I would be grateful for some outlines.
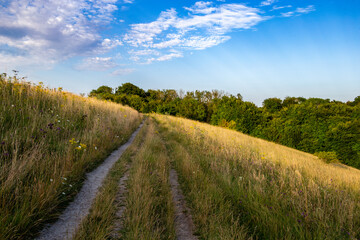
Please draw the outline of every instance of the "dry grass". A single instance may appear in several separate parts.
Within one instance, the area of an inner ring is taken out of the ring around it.
[[[126,164],[130,165],[130,176],[127,183],[128,187],[128,191],[125,195],[125,204],[126,208],[123,214],[121,224],[123,227],[118,234],[121,239],[175,239],[174,220],[174,212],[169,183],[169,172],[170,164],[164,144],[156,130],[153,120],[148,119],[141,130],[134,142],[120,159],[112,170],[106,181],[91,210],[89,215],[78,232],[75,239],[112,239],[114,231],[114,222],[117,221],[115,214],[119,206],[116,199],[119,188],[119,180],[123,175]]]
[[[146,126],[140,130],[133,143],[124,153],[121,158],[117,161],[107,177],[97,196],[88,216],[86,218],[82,223],[74,238],[76,240],[90,239],[93,240],[100,240],[112,238],[114,229],[114,222],[118,220],[116,216],[117,208],[117,196],[119,189],[119,181],[126,171],[126,166],[131,164],[131,161],[142,144],[144,136],[147,130]]]
[[[170,164],[169,159],[166,153],[166,149],[153,121],[149,121],[147,126],[147,131],[145,135],[143,144],[134,157],[128,187],[129,192],[126,197],[126,210],[124,216],[124,229],[122,233],[122,239],[175,239],[174,220],[174,210],[169,181],[169,176]]]
[[[199,232],[204,238],[218,239],[221,231],[222,239],[234,239],[233,233],[248,231],[243,237],[274,239],[360,239],[360,171],[352,168],[326,164],[312,155],[242,134],[237,132],[192,121],[168,116],[154,115],[164,128],[163,133],[168,142],[168,147],[172,152],[173,160],[184,188],[184,192],[194,213],[195,224],[199,227]],[[219,219],[218,224],[212,219]]]
[[[18,239],[33,236],[45,222],[56,217],[62,206],[73,197],[82,182],[85,172],[94,168],[114,149],[125,142],[141,121],[141,115],[133,109],[115,104],[82,97],[58,90],[51,90],[40,85],[34,85],[1,75],[0,80],[0,222],[0,239]]]

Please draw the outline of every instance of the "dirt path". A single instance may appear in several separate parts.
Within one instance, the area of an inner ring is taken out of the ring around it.
[[[186,206],[184,197],[180,188],[178,181],[178,177],[176,172],[173,168],[170,171],[170,182],[172,194],[173,199],[175,207],[175,228],[177,239],[178,240],[194,240],[199,239],[193,234],[194,232],[194,226],[189,210]]]
[[[93,171],[87,174],[87,176],[82,188],[75,198],[73,202],[68,206],[59,218],[54,224],[47,228],[46,228],[40,233],[39,240],[54,240],[71,239],[75,233],[81,222],[88,214],[91,206],[97,194],[100,187],[109,171],[117,160],[118,160],[126,149],[131,145],[143,124],[141,123],[137,130],[133,133],[127,143],[123,145],[118,149],[111,154],[100,166]]]
[[[126,208],[125,202],[126,200],[126,196],[125,196],[128,191],[126,186],[130,173],[129,168],[130,170],[130,166],[129,163],[126,167],[126,171],[121,179],[120,178],[119,185],[119,189],[116,198],[116,205],[119,206],[117,211],[116,213],[116,217],[113,230],[111,234],[111,237],[115,239],[119,239],[120,238],[120,234],[119,233],[123,228],[123,213],[125,212]]]

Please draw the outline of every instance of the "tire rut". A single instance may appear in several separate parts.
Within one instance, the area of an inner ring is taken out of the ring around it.
[[[116,201],[115,202],[116,206],[119,206],[117,211],[116,214],[116,218],[113,225],[114,226],[112,231],[110,235],[111,239],[118,239],[122,236],[119,232],[123,229],[124,218],[123,220],[123,215],[126,210],[126,195],[128,192],[127,185],[126,185],[129,178],[130,172],[130,164],[126,165],[126,170],[123,176],[119,181],[119,189],[116,197]]]
[[[193,223],[190,211],[186,206],[185,199],[183,195],[179,185],[177,172],[173,169],[170,169],[170,182],[172,195],[175,208],[175,224],[176,240],[196,240],[199,238],[194,235],[194,231],[195,227]]]
[[[89,213],[92,204],[106,176],[115,163],[121,156],[127,148],[131,145],[139,131],[143,125],[143,121],[134,132],[126,143],[116,150],[108,157],[105,160],[98,168],[86,175],[86,179],[80,191],[75,198],[64,211],[56,222],[43,230],[37,240],[55,240],[72,239],[81,223]]]

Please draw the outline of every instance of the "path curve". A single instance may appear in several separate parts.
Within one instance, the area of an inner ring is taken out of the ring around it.
[[[80,191],[76,196],[74,200],[65,210],[54,224],[49,227],[44,229],[40,234],[38,240],[63,240],[72,239],[81,222],[88,214],[92,204],[98,192],[98,191],[109,171],[115,163],[121,156],[127,148],[131,145],[139,131],[143,125],[143,123],[141,123],[138,128],[131,136],[127,143],[126,143],[112,153],[98,168],[91,172],[86,175],[86,179]]]

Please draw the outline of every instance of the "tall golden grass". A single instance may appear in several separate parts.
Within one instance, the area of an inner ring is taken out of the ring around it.
[[[88,217],[84,221],[75,238],[79,240],[84,239],[156,239],[175,239],[174,220],[174,208],[170,192],[169,179],[170,160],[163,142],[152,119],[147,119],[134,142],[126,151],[111,171],[100,193],[97,197]],[[119,181],[124,172],[127,164],[129,168],[130,174],[127,184],[127,191],[123,192],[120,198],[124,199],[121,203],[117,201],[119,186]],[[124,204],[125,208],[119,223],[115,224],[114,222],[120,220],[115,216],[121,204]],[[122,229],[116,229],[120,224]]]
[[[0,239],[18,239],[30,237],[40,229],[44,222],[55,218],[65,203],[71,199],[79,188],[86,172],[94,168],[114,149],[125,142],[141,121],[141,115],[133,109],[116,104],[83,97],[65,92],[60,89],[49,89],[40,84],[34,85],[16,77],[8,77],[3,74],[0,78],[0,221]]]
[[[226,129],[185,119],[159,115],[152,115],[163,127],[162,133],[166,139],[167,145],[183,186],[183,190],[193,211],[195,223],[201,236],[206,239],[233,239],[238,237],[235,233],[242,234],[242,238],[281,239],[360,239],[360,170],[340,165],[327,164],[312,155]]]
[[[132,159],[132,166],[130,172],[128,187],[128,193],[126,196],[126,209],[124,213],[124,227],[121,239],[175,239],[174,216],[174,209],[169,181],[170,162],[166,150],[165,146],[158,131],[157,130],[153,120],[148,120],[145,126],[142,144],[135,153]]]

